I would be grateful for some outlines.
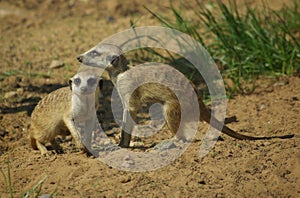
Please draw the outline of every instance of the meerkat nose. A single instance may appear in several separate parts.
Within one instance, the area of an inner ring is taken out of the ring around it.
[[[85,87],[80,87],[80,90],[85,92],[86,90],[87,92],[87,87],[83,86]]]
[[[77,60],[81,63],[82,63],[82,57],[83,59],[82,55],[78,55],[80,56],[77,56]]]

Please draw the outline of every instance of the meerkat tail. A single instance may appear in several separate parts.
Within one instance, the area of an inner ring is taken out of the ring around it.
[[[294,134],[285,135],[279,136],[265,136],[259,137],[244,135],[236,132],[225,125],[223,124],[213,116],[211,116],[210,112],[207,110],[201,100],[199,100],[199,106],[201,114],[200,116],[201,120],[203,120],[210,124],[213,127],[219,130],[223,133],[231,137],[241,140],[265,140],[277,138],[283,139],[292,138],[294,137]]]
[[[292,138],[294,137],[294,134],[285,135],[279,136],[269,136],[257,137],[249,136],[238,133],[234,131],[228,127],[224,125],[221,131],[225,134],[231,137],[241,140],[265,140],[277,138],[283,139]],[[213,121],[210,122],[213,124],[211,124],[214,128],[213,123],[214,123],[219,122],[219,123],[217,123],[217,127],[219,124],[220,126],[220,122],[213,118]]]
[[[37,144],[36,143],[36,139],[35,139],[31,137],[30,138],[31,147],[35,150],[38,150]]]

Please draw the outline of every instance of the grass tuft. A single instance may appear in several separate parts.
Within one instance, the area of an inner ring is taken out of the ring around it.
[[[23,194],[23,198],[34,197],[38,198],[39,197],[42,195],[42,185],[46,180],[48,177],[48,175],[45,176],[45,177],[40,180],[37,184],[33,186],[30,190]],[[51,198],[55,195],[56,191],[56,189],[53,193],[49,194],[48,194],[45,196]]]
[[[10,167],[10,154],[7,159],[6,158],[5,162],[7,165],[7,177],[5,174],[3,170],[1,168],[0,171],[4,179],[6,191],[7,194],[9,192],[11,198],[15,197],[14,196],[12,182]]]
[[[293,1],[293,7],[284,6],[278,11],[272,10],[266,2],[262,1],[263,6],[259,8],[254,8],[245,3],[245,11],[239,10],[235,0],[231,0],[226,4],[219,0],[214,4],[208,4],[204,5],[200,1],[196,1],[196,6],[175,8],[172,4],[170,8],[173,17],[168,18],[154,12],[146,8],[163,26],[179,30],[190,35],[203,45],[212,56],[219,67],[224,78],[231,79],[235,86],[229,90],[230,94],[237,92],[252,92],[255,87],[255,79],[259,76],[269,76],[292,75],[300,70],[300,49],[299,36],[300,19],[299,6],[297,0]],[[192,19],[183,16],[186,10],[192,10],[194,14]],[[252,82],[252,87],[245,90],[243,84],[246,82]],[[203,31],[203,27],[205,27],[204,33],[199,33]]]
[[[11,174],[11,168],[10,153],[7,158],[7,159],[3,162],[7,164],[7,175],[0,167],[0,171],[4,179],[4,182],[6,193],[10,195],[8,197],[14,198],[15,197],[14,194],[13,186]],[[22,194],[22,196],[23,198],[32,197],[40,197],[42,195],[42,185],[46,180],[48,177],[48,175],[47,175],[43,178],[28,191]],[[55,196],[57,189],[56,189],[50,194],[45,194],[47,197],[51,198]]]

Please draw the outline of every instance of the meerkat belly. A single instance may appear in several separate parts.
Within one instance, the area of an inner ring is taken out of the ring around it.
[[[61,88],[51,93],[40,101],[34,110],[32,114],[31,121],[31,136],[38,140],[42,142],[46,142],[54,138],[55,136],[60,134],[62,130],[66,130],[63,120],[63,116],[70,105],[70,97],[68,88]]]
[[[67,132],[65,132],[67,129],[62,119],[62,116],[63,112],[56,112],[58,113],[48,114],[47,118],[44,118],[40,116],[32,122],[33,128],[35,128],[33,135],[33,137],[41,141],[42,142],[46,142],[55,138],[56,135],[59,135]]]

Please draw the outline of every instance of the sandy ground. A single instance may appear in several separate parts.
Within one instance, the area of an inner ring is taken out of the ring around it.
[[[75,74],[79,66],[75,57],[110,35],[129,28],[131,19],[138,25],[159,25],[138,1],[86,1],[51,1],[25,0],[13,2],[0,0],[0,28],[1,58],[0,89],[1,93],[0,112],[0,166],[3,174],[0,174],[0,197],[10,196],[5,180],[8,176],[8,166],[10,169],[12,186],[15,196],[19,197],[32,188],[44,178],[44,182],[41,188],[41,194],[49,194],[56,191],[56,197],[208,197],[300,197],[300,124],[299,120],[300,104],[300,76],[266,79],[260,79],[256,91],[250,95],[237,95],[228,102],[227,116],[236,116],[239,121],[228,124],[233,130],[250,135],[263,136],[290,134],[295,134],[299,137],[283,140],[241,141],[222,135],[222,141],[218,141],[212,151],[201,159],[198,154],[201,143],[200,135],[206,132],[208,125],[202,122],[196,139],[182,156],[169,165],[154,171],[137,173],[122,171],[111,167],[97,159],[76,151],[71,140],[62,143],[65,153],[42,158],[39,152],[31,149],[27,138],[31,112],[39,100],[48,93],[67,84],[68,78]],[[113,121],[110,113],[106,113],[109,105],[111,84],[107,80],[99,112],[103,127],[109,133],[116,130],[118,126]],[[168,14],[168,3],[147,0],[145,6],[156,12]],[[170,136],[169,130],[165,129],[160,134],[144,141],[156,144]],[[56,69],[48,69],[53,60],[63,61],[64,66]],[[111,138],[118,141],[118,134],[113,134]],[[145,150],[134,148],[135,152],[145,152]],[[148,116],[140,113],[141,119]],[[280,7],[277,2],[271,6]]]

